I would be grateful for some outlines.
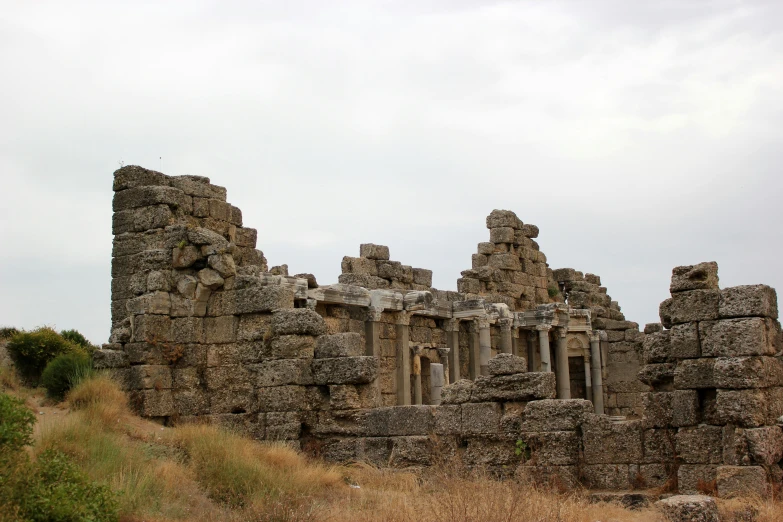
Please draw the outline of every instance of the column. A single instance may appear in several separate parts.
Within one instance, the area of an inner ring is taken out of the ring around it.
[[[583,357],[584,363],[585,380],[586,388],[585,398],[592,401],[592,381],[590,371],[591,371],[590,366],[590,358],[587,354]]]
[[[527,350],[526,349],[528,364],[528,372],[536,372],[540,371],[540,357],[536,354],[535,345],[536,341],[534,332],[526,329],[525,334]]]
[[[550,357],[549,340],[549,330],[551,329],[551,325],[545,324],[536,325],[536,329],[538,332],[539,340],[540,362],[540,367],[539,371],[544,372],[552,372]]]
[[[430,363],[430,370],[431,397],[430,404],[433,405],[439,405],[441,401],[442,389],[445,383],[445,378],[446,374],[444,370],[444,365],[441,363]]]
[[[469,376],[470,380],[475,380],[480,374],[479,338],[479,328],[477,319],[470,322],[469,347]]]
[[[396,373],[397,395],[397,405],[411,405],[410,377],[410,357],[409,334],[409,316],[407,312],[398,312],[396,328]]]
[[[451,349],[447,347],[439,347],[437,349],[443,369],[444,375],[444,385],[450,384],[449,371],[449,354],[451,351]]]
[[[365,334],[366,348],[365,355],[369,356],[380,357],[380,322],[382,311],[371,307],[368,310],[367,318],[365,322]]]
[[[488,363],[491,356],[491,337],[489,320],[485,318],[478,318],[479,334],[479,346],[480,350],[479,354],[480,360],[480,374],[486,376],[489,374],[488,369]]]
[[[601,357],[600,338],[598,332],[593,331],[590,335],[591,366],[593,401],[595,413],[600,414],[604,414],[604,403],[602,379],[602,364]]]
[[[568,360],[567,335],[567,331],[565,327],[557,328],[556,360],[557,368],[556,382],[557,380],[557,399],[570,399],[570,374]]]
[[[510,354],[512,353],[512,334],[511,330],[512,324],[512,319],[500,319],[498,321],[500,328],[501,335],[500,340],[500,352]]]
[[[460,365],[459,342],[459,320],[447,320],[445,325],[447,344],[450,348],[448,369],[449,383],[454,383],[460,379]]]
[[[422,405],[422,391],[421,368],[421,356],[423,352],[423,348],[420,346],[414,346],[411,350],[413,354],[412,368],[414,377],[414,405]]]

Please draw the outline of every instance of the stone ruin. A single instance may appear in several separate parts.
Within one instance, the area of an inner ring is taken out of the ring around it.
[[[114,172],[112,288],[112,328],[110,340],[95,356],[95,367],[112,369],[141,415],[169,424],[199,421],[225,425],[261,440],[286,441],[335,462],[361,460],[392,467],[427,466],[449,457],[469,467],[482,466],[499,475],[556,483],[562,487],[617,491],[650,490],[730,496],[748,492],[762,494],[781,484],[783,389],[780,330],[775,290],[763,285],[719,289],[717,263],[674,268],[669,298],[660,305],[661,324],[639,325],[627,321],[597,276],[566,268],[552,270],[535,240],[539,231],[509,211],[495,210],[486,218],[491,240],[480,245],[453,292],[432,288],[432,272],[391,261],[389,247],[363,243],[358,257],[344,257],[338,284],[319,285],[311,274],[289,275],[286,265],[269,268],[263,253],[256,249],[257,230],[243,226],[242,211],[226,202],[226,190],[199,176],[171,176],[130,165]]]

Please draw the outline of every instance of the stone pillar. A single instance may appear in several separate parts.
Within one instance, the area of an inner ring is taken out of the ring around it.
[[[421,356],[423,352],[423,348],[420,346],[416,346],[411,349],[413,356],[412,366],[414,378],[414,405],[422,405],[422,390],[421,367]]]
[[[594,406],[595,413],[600,414],[604,414],[604,403],[602,379],[602,364],[601,357],[600,338],[598,332],[593,331],[590,335],[591,364],[592,388],[592,399]]]
[[[501,319],[497,322],[499,323],[501,335],[500,340],[500,352],[509,354],[513,353],[512,346],[512,334],[511,330],[512,324],[512,319]]]
[[[592,401],[592,384],[590,362],[590,356],[583,356],[584,361],[585,381],[586,389],[585,398]]]
[[[441,347],[437,349],[443,369],[444,377],[444,385],[450,384],[449,371],[449,356],[451,349],[447,347]]]
[[[447,320],[445,325],[447,344],[450,350],[449,354],[448,375],[450,384],[460,380],[460,365],[459,342],[459,320]]]
[[[409,316],[407,312],[398,312],[396,328],[396,370],[397,392],[397,405],[411,405],[410,377],[410,357],[409,334]]]
[[[469,347],[469,376],[470,380],[474,380],[480,375],[479,334],[479,327],[477,319],[470,322]]]
[[[479,318],[478,321],[479,330],[480,364],[480,374],[485,376],[489,375],[488,368],[488,363],[491,356],[491,337],[489,320],[485,318]]]
[[[540,357],[537,353],[535,347],[536,339],[536,335],[531,330],[526,330],[525,333],[527,350],[528,370],[530,372],[536,372],[540,371]]]
[[[382,311],[371,307],[368,310],[367,318],[365,322],[365,334],[366,348],[365,355],[369,356],[380,357],[380,322]]]
[[[570,373],[568,361],[567,332],[566,327],[557,328],[556,360],[557,368],[556,382],[557,380],[557,399],[570,399]]]
[[[444,370],[444,365],[441,363],[431,363],[430,366],[431,401],[430,400],[431,405],[439,405],[441,401],[442,387],[446,384],[445,379],[446,374]]]
[[[512,327],[512,334],[511,338],[512,344],[512,355],[519,356],[520,347],[519,344],[519,329]]]
[[[544,372],[551,372],[552,370],[550,358],[549,337],[549,330],[551,329],[551,325],[544,324],[536,325],[536,329],[538,332],[539,340],[540,360],[539,371]]]

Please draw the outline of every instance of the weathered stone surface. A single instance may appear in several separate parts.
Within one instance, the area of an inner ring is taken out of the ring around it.
[[[93,352],[93,367],[96,369],[119,368],[129,367],[129,363],[127,353],[121,350],[101,349]]]
[[[485,403],[470,403],[462,405],[462,429],[464,435],[470,436],[493,435],[499,432],[502,409],[500,404],[496,402],[487,402]]]
[[[766,285],[750,285],[746,286],[739,286],[723,289],[721,293],[720,308],[720,318],[746,317],[768,317],[774,319],[778,317],[777,297],[774,289]]]
[[[489,467],[493,468],[504,467],[507,469],[511,465],[519,461],[519,457],[515,454],[513,441],[484,436],[467,439],[467,447],[463,455],[463,461],[466,465],[471,466]]]
[[[524,224],[520,229],[523,235],[528,238],[534,239],[539,236],[539,229],[536,225],[528,224]],[[600,279],[598,283],[600,285]]]
[[[716,364],[716,359],[712,358],[703,358],[701,359],[688,359],[680,361],[675,369],[674,382],[675,389],[689,389],[716,388],[715,368]]]
[[[648,364],[642,367],[637,374],[637,378],[642,382],[651,386],[657,386],[666,383],[672,383],[673,381],[675,369],[675,364],[671,363],[662,363],[658,364]]]
[[[357,357],[343,357],[323,359],[314,359],[312,363],[313,378],[315,383],[320,385],[331,384],[365,384],[371,382],[378,377],[379,362],[377,358],[369,356],[359,356]]]
[[[312,336],[292,335],[283,335],[272,339],[261,347],[260,351],[264,357],[273,359],[286,358],[297,358],[310,359],[314,356],[315,340]]]
[[[519,229],[523,226],[522,221],[518,218],[514,212],[506,210],[496,210],[498,209],[492,211],[486,219],[486,226],[490,229],[501,227],[510,227],[514,229]]]
[[[146,417],[165,417],[173,415],[175,411],[174,406],[173,398],[171,390],[166,390],[146,389],[130,393],[130,402],[139,414]]]
[[[298,412],[267,412],[265,415],[265,439],[270,441],[295,440],[300,437],[302,424],[301,419],[301,414]]]
[[[116,192],[127,189],[143,186],[164,186],[168,185],[168,178],[165,174],[134,165],[126,165],[114,172],[113,190]]]
[[[629,475],[629,466],[626,464],[589,464],[584,466],[582,470],[586,487],[591,489],[606,490],[629,490],[632,486]]]
[[[510,375],[520,373],[525,373],[527,370],[527,362],[525,358],[505,353],[499,353],[488,361],[488,371],[490,375]]]
[[[370,436],[396,436],[427,435],[432,432],[434,424],[433,408],[429,406],[395,406],[369,410],[362,422],[366,433]]]
[[[647,334],[651,334],[663,331],[663,325],[660,323],[647,323],[644,328],[644,333]]]
[[[313,384],[313,378],[309,360],[305,359],[279,359],[262,361],[256,368],[256,385],[259,387],[265,387],[285,385],[306,385]]]
[[[719,288],[718,267],[717,262],[705,262],[694,265],[675,267],[672,272],[670,291],[672,294],[684,291],[702,289],[709,289],[713,290]]]
[[[717,494],[722,498],[729,498],[748,495],[762,497],[766,496],[768,491],[766,472],[763,467],[757,466],[718,466],[716,476]]]
[[[292,385],[279,386],[264,388],[258,390],[258,407],[260,411],[295,411],[311,409],[307,400],[306,390],[304,386]]]
[[[669,359],[671,352],[671,331],[659,331],[645,335],[643,342],[643,354],[645,363],[664,363]]]
[[[314,358],[320,358],[352,357],[364,355],[365,349],[364,339],[360,333],[340,333],[321,336],[317,338]]]
[[[732,424],[750,428],[762,426],[766,423],[767,411],[767,397],[763,390],[727,390],[717,390],[715,405],[715,411],[716,421],[722,424]]]
[[[378,245],[368,243],[366,244],[360,244],[360,257],[365,258],[377,260],[390,260],[390,252],[388,246]]]
[[[467,379],[460,379],[460,380],[450,385],[443,387],[441,404],[462,404],[471,401],[472,394],[474,389],[474,382]]]
[[[293,309],[281,310],[274,312],[270,323],[273,334],[278,335],[289,335],[293,334],[317,336],[326,333],[326,328],[323,318],[313,310],[305,308]]]
[[[662,324],[666,327],[671,327],[671,325],[698,321],[718,319],[719,313],[719,307],[721,299],[721,292],[717,290],[691,290],[674,294],[671,298],[662,302],[659,309]]]
[[[394,437],[392,440],[392,450],[388,461],[391,466],[396,467],[403,467],[427,465],[431,464],[433,453],[432,442],[429,437],[419,436],[409,436],[405,437]]]
[[[530,401],[525,408],[521,430],[527,432],[550,432],[576,430],[582,423],[587,415],[593,412],[592,402],[581,399],[559,400],[553,399]]]
[[[701,356],[700,342],[699,338],[698,323],[691,322],[689,323],[677,324],[673,325],[670,331],[671,347],[671,357],[677,359],[697,358]]]
[[[580,438],[576,431],[552,431],[544,433],[525,433],[520,435],[520,440],[524,441],[531,452],[531,458],[528,464],[552,466],[574,465],[578,464],[580,444]]]
[[[764,355],[775,355],[779,332],[774,320],[766,318],[741,318],[716,321],[706,321],[699,324],[699,336],[701,340],[702,354],[707,357],[730,357]]]
[[[330,407],[337,410],[358,409],[374,408],[380,406],[380,393],[378,387],[372,384],[366,385],[329,385]]]
[[[744,431],[744,435],[747,441],[749,452],[755,463],[762,465],[771,466],[779,462],[783,456],[783,430],[778,426],[768,426],[754,429],[748,429]]]
[[[681,494],[714,493],[714,488],[710,490],[710,485],[714,483],[717,473],[717,466],[710,464],[681,464],[678,469],[677,475],[678,479],[678,489]]]
[[[498,227],[490,229],[490,242],[495,244],[504,243],[514,243],[515,234],[515,230],[510,227]]]
[[[226,310],[217,311],[214,315],[225,315],[233,313],[238,314],[245,314],[263,312],[270,312],[282,309],[293,309],[293,291],[289,288],[279,285],[270,285],[272,286],[243,288],[235,291],[224,291],[227,308]],[[210,308],[214,305],[210,302]]]
[[[720,522],[720,519],[718,507],[714,499],[708,496],[700,495],[678,495],[656,502],[655,505],[671,522]]]
[[[587,414],[582,426],[584,453],[585,462],[589,464],[603,464],[636,463],[640,462],[642,458],[642,421],[627,421],[614,423],[604,416],[592,414]]]
[[[722,428],[718,426],[701,425],[694,427],[686,427],[679,430],[676,437],[676,443],[677,453],[683,462],[690,464],[718,464],[722,462]]]
[[[440,404],[434,411],[434,434],[444,436],[458,435],[462,433],[462,409],[460,405],[444,405]]]
[[[775,357],[760,356],[756,357],[750,357],[716,358],[714,376],[716,387],[733,389],[752,388],[763,388],[783,385],[783,363]]]
[[[477,402],[510,401],[530,401],[540,399],[555,398],[555,374],[550,372],[546,373],[532,372],[521,374],[487,377],[480,376],[476,379],[470,401]]]
[[[115,193],[113,201],[113,211],[117,212],[141,207],[145,207],[164,204],[176,208],[181,208],[187,213],[192,212],[192,199],[180,190],[172,187],[162,186],[138,186],[140,187],[130,188]]]

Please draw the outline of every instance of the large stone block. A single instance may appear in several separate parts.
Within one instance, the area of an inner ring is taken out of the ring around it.
[[[419,436],[406,436],[392,438],[392,447],[388,463],[393,467],[404,467],[428,465],[432,463],[433,449],[433,445],[432,441],[429,437]]]
[[[429,406],[395,406],[369,410],[362,421],[362,425],[369,436],[395,436],[428,435],[433,431],[434,421],[433,408]]]
[[[626,464],[590,464],[583,467],[583,473],[585,486],[591,489],[606,490],[628,490],[632,488],[632,485],[629,474],[629,466]]]
[[[498,227],[490,229],[490,242],[495,244],[504,243],[514,243],[515,239],[515,230],[510,227]]]
[[[767,397],[764,391],[759,389],[735,390],[729,390],[721,389],[716,392],[715,411],[716,422],[723,424],[732,424],[743,427],[752,428],[765,425],[767,414]]]
[[[718,466],[716,476],[716,482],[718,497],[725,498],[752,496],[763,498],[768,494],[768,488],[766,472],[764,468],[759,466]]]
[[[370,243],[365,244],[360,244],[360,257],[365,258],[377,260],[390,260],[390,252],[388,246],[378,245]]]
[[[674,463],[676,455],[676,436],[677,430],[668,428],[655,428],[644,430],[642,435],[643,441],[643,455],[641,463],[647,464],[658,463]]]
[[[767,317],[776,319],[778,315],[777,299],[775,290],[767,285],[748,285],[728,288],[721,290],[720,318],[746,317]]]
[[[716,359],[712,358],[703,358],[701,359],[686,359],[679,362],[675,370],[674,377],[674,386],[678,389],[694,389],[717,388],[715,373]]]
[[[165,186],[169,184],[169,177],[164,174],[134,165],[128,165],[119,169],[114,172],[113,190],[116,192],[130,188],[145,186]]]
[[[323,319],[316,311],[306,308],[279,310],[273,313],[271,321],[271,329],[274,335],[293,335],[291,334],[318,336],[326,333],[326,327]]]
[[[783,363],[776,357],[758,356],[756,357],[737,357],[727,358],[723,357],[715,359],[714,380],[718,388],[740,389],[751,388],[766,388],[783,384]]]
[[[434,411],[434,431],[436,435],[447,436],[460,435],[462,432],[462,407],[459,405],[439,405]]]
[[[769,426],[753,429],[748,429],[744,431],[744,435],[747,441],[748,449],[750,455],[755,463],[767,466],[771,466],[778,463],[783,457],[783,431],[780,426]]]
[[[432,287],[432,271],[427,269],[419,268],[412,268],[413,278],[413,284],[421,285],[428,288]]]
[[[370,383],[378,377],[379,363],[377,358],[370,356],[359,356],[357,357],[344,357],[324,359],[314,359],[312,362],[312,369],[314,382],[319,385],[334,384],[363,384]]]
[[[506,210],[502,210],[494,209],[486,219],[486,225],[489,229],[501,227],[510,227],[514,229],[520,229],[523,225],[522,221],[518,218],[514,212]]]
[[[692,322],[688,323],[678,324],[673,325],[670,331],[671,345],[671,357],[677,359],[697,358],[701,356],[698,323]]]
[[[666,517],[671,522],[720,522],[720,516],[717,504],[713,498],[703,495],[678,495],[656,502],[655,505]]]
[[[171,390],[167,389],[163,390],[149,389],[131,392],[129,399],[131,404],[140,415],[146,417],[167,417],[175,414],[174,402]]]
[[[172,388],[171,368],[166,365],[135,365],[130,368],[129,383],[131,389],[152,389],[159,390]]]
[[[507,467],[519,461],[521,458],[516,455],[514,441],[484,436],[468,439],[466,448],[462,458],[464,463],[469,466],[486,467]]]
[[[543,433],[525,433],[520,435],[520,439],[530,448],[531,457],[529,464],[551,466],[574,465],[578,464],[580,445],[580,438],[576,431],[555,431]],[[509,446],[514,441],[509,441]]]
[[[672,325],[696,321],[711,320],[717,319],[719,315],[719,307],[721,299],[721,292],[717,290],[691,290],[674,294],[672,297],[662,302],[659,309],[662,324],[668,328]]]
[[[337,410],[358,409],[374,408],[380,406],[380,391],[378,387],[372,384],[362,385],[329,385],[330,407]]]
[[[315,338],[304,335],[283,335],[274,338],[267,342],[263,343],[260,350],[261,355],[266,358],[283,359],[291,358],[312,359],[314,354]]]
[[[527,362],[525,358],[505,353],[499,353],[488,361],[488,371],[491,376],[500,375],[510,375],[520,373],[525,373],[527,370]]]
[[[702,355],[709,357],[729,357],[767,355],[775,355],[779,334],[777,326],[774,320],[767,318],[742,318],[716,321],[707,321],[699,324],[699,334],[701,341]]]
[[[655,387],[669,386],[673,383],[675,368],[675,364],[671,363],[661,363],[657,364],[648,364],[642,367],[637,374],[638,380],[648,385]]]
[[[719,288],[718,267],[717,263],[713,262],[705,262],[694,265],[675,267],[672,272],[670,291],[673,294],[679,292],[691,290],[706,289],[714,290]]]
[[[477,402],[487,402],[528,401],[554,398],[556,394],[555,383],[555,374],[550,372],[533,372],[520,374],[488,377],[479,376],[474,383],[470,401]]]
[[[553,399],[530,401],[525,408],[521,429],[525,432],[548,432],[571,431],[578,429],[587,415],[592,414],[593,407],[591,402],[583,399],[558,400]]]
[[[123,190],[115,193],[113,200],[113,211],[115,212],[161,204],[176,208],[181,208],[186,213],[192,212],[192,199],[182,191],[173,187],[161,186],[143,186]]]
[[[593,464],[639,463],[642,458],[642,421],[627,421],[615,423],[603,416],[588,413],[582,425],[583,441],[585,463]]]
[[[488,402],[484,403],[467,403],[462,406],[462,429],[465,436],[495,435],[499,433],[502,408],[500,404],[496,402]]]
[[[365,344],[364,339],[360,333],[340,333],[321,336],[317,338],[314,358],[320,358],[352,357],[365,355]]]
[[[220,315],[243,314],[266,312],[271,312],[283,309],[293,309],[293,290],[287,287],[280,285],[269,285],[271,286],[243,288],[238,290],[233,293],[227,291],[222,293],[234,297],[234,309],[225,313],[214,313],[210,312],[210,315]]]
[[[474,385],[473,381],[466,379],[460,379],[460,380],[452,384],[443,387],[441,404],[463,404],[471,401]]]
[[[128,354],[122,350],[115,350],[102,348],[102,349],[94,351],[92,356],[93,360],[93,368],[97,369],[124,368],[129,366]]]
[[[256,385],[259,387],[267,387],[285,385],[306,385],[313,384],[313,378],[311,368],[311,362],[306,359],[279,359],[262,361],[256,368]]]
[[[260,411],[299,411],[311,409],[307,398],[305,386],[289,385],[264,388],[258,390],[258,407]]]
[[[677,453],[683,462],[690,464],[720,464],[722,461],[722,428],[718,426],[700,425],[699,426],[682,428],[678,431],[676,438],[676,443]]]
[[[668,330],[646,334],[643,341],[643,355],[645,363],[664,363],[669,359],[671,352],[671,332]]]
[[[702,493],[714,493],[714,486],[717,473],[717,465],[693,464],[681,464],[678,469],[677,475],[678,481],[678,489],[681,494],[692,495]]]

